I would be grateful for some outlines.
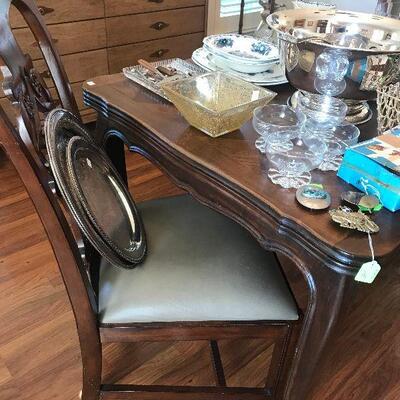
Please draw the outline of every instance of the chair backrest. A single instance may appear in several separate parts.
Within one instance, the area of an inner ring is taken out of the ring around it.
[[[0,57],[5,65],[1,69],[5,79],[3,85],[5,93],[16,107],[17,127],[0,106],[0,144],[13,164],[22,180],[42,222],[52,247],[74,311],[83,357],[88,357],[95,352],[100,344],[97,322],[97,308],[96,291],[91,278],[88,263],[84,262],[79,245],[79,230],[74,220],[68,216],[55,189],[54,180],[42,151],[43,139],[42,118],[57,105],[52,98],[44,81],[35,70],[29,55],[25,55],[16,41],[10,26],[9,15],[11,3],[17,8],[24,18],[36,39],[49,69],[63,107],[74,114],[79,119],[78,109],[63,66],[39,11],[33,0],[0,0]],[[87,259],[91,247],[87,245],[85,255]],[[98,257],[97,253],[93,252],[93,259]]]
[[[33,202],[45,228],[54,251],[77,321],[79,335],[87,338],[88,332],[92,337],[97,331],[97,308],[96,289],[101,255],[115,265],[125,268],[132,268],[142,261],[146,253],[146,239],[141,219],[127,188],[103,150],[98,147],[81,121],[60,59],[51,42],[50,37],[38,11],[32,0],[0,0],[0,54],[8,69],[7,89],[17,108],[17,127],[0,107],[0,142],[19,174]],[[33,68],[30,57],[23,54],[11,31],[8,17],[10,4],[14,4],[22,13],[37,39],[59,93],[63,109],[56,107],[44,83]],[[46,115],[43,130],[41,120]],[[64,203],[58,194],[62,193]]]
[[[37,6],[33,0],[0,0],[0,57],[5,65],[1,67],[4,79],[3,89],[7,97],[17,107],[21,120],[17,122],[19,131],[25,130],[29,135],[35,150],[39,152],[42,142],[42,115],[52,110],[58,104],[52,97],[43,79],[34,68],[31,57],[23,52],[16,40],[11,28],[9,18],[11,5],[15,6],[17,10],[21,13],[34,36],[42,53],[53,80],[63,108],[78,116],[78,108],[59,55],[55,48],[49,33]]]
[[[34,156],[25,143],[27,138],[22,138],[0,107],[0,145],[4,150],[17,171],[32,201],[44,227],[58,264],[74,313],[83,357],[90,357],[98,348],[100,342],[97,324],[97,306],[96,291],[92,284],[88,263],[84,262],[72,227],[75,222],[67,218],[53,184],[53,178],[49,171],[39,158]]]

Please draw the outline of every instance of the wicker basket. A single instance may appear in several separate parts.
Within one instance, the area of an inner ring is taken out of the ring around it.
[[[377,89],[378,98],[377,96],[378,126],[379,132],[382,133],[387,130],[393,128],[398,125],[400,125],[400,82],[386,86],[384,86]]]

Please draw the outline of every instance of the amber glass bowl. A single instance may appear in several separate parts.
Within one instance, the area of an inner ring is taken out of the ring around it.
[[[277,95],[272,91],[259,87],[223,72],[213,72],[195,77],[164,83],[162,88],[167,97],[177,108],[188,122],[193,126],[213,137],[217,137],[240,128],[252,115],[253,110],[258,106],[266,104]]]

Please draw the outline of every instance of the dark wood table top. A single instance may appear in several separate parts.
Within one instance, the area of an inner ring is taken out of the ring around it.
[[[300,240],[317,242],[321,250],[332,249],[338,254],[338,259],[346,258],[356,265],[370,258],[367,235],[357,232],[341,228],[332,222],[327,212],[315,212],[307,210],[296,202],[294,189],[285,189],[273,184],[267,177],[265,171],[269,161],[253,146],[257,136],[249,120],[240,130],[218,138],[211,138],[189,125],[173,105],[127,79],[121,74],[94,78],[84,84],[85,102],[106,115],[117,114],[122,118],[130,118],[139,126],[152,134],[159,144],[167,147],[181,158],[191,163],[194,169],[199,168],[209,173],[212,178],[220,181],[241,193],[245,193],[257,206],[277,219],[281,228],[291,230]],[[400,214],[390,212],[385,209],[372,217],[382,230],[373,236],[373,240],[376,256],[384,262],[398,252],[400,247]],[[313,182],[322,183],[332,196],[332,208],[340,205],[340,194],[352,187],[339,179],[334,172],[312,171]],[[294,90],[288,85],[271,88],[279,93],[274,102],[283,104]],[[376,135],[376,120],[360,126],[363,139]]]

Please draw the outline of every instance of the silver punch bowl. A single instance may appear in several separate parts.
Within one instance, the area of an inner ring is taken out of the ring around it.
[[[267,21],[270,27],[277,32],[280,40],[281,52],[285,62],[287,78],[292,85],[300,90],[312,93],[326,94],[355,102],[376,99],[376,90],[377,86],[393,83],[399,80],[400,74],[400,20],[375,15],[335,10],[301,9],[279,11],[268,16]]]

